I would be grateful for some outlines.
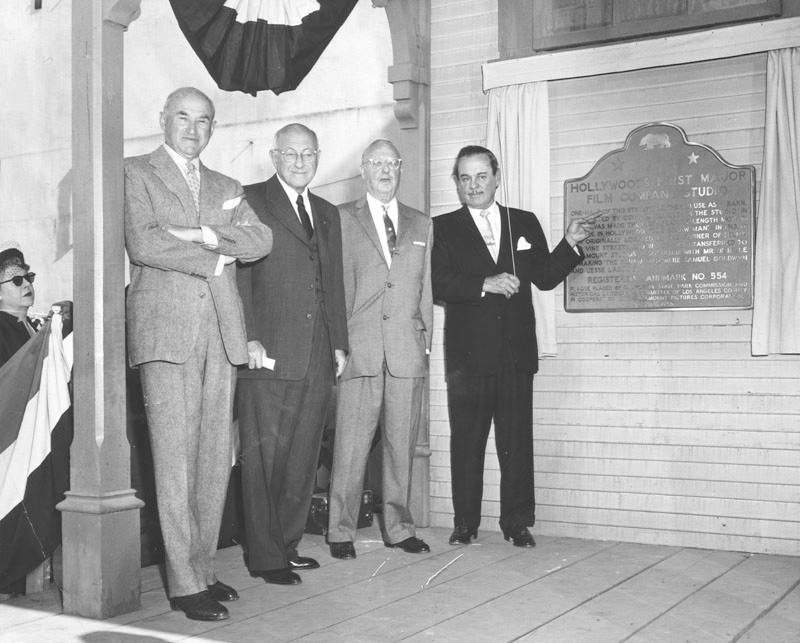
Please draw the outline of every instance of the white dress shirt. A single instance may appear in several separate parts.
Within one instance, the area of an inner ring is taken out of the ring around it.
[[[494,239],[493,247],[487,244],[487,248],[496,263],[499,252],[499,246],[502,232],[501,227],[501,219],[498,205],[494,200],[491,205],[484,209],[468,207],[471,215],[480,233],[483,237],[485,226],[484,218],[480,215],[485,209],[489,213],[487,218],[491,226]]]
[[[300,217],[296,201],[299,194],[302,196],[306,211],[307,212],[313,229],[314,225],[311,206],[309,198],[309,193],[306,186],[302,193],[298,193],[295,189],[284,182],[280,175],[276,174],[277,177],[287,196],[298,219],[302,226],[302,220]]]
[[[385,206],[387,209],[388,215],[394,227],[396,238],[399,238],[398,215],[398,207],[396,198],[385,204],[380,201],[367,192],[367,202],[374,225],[376,229],[387,265],[391,265],[392,256],[388,244],[383,216]]]

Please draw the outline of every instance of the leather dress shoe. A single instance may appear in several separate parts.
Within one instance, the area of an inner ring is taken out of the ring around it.
[[[217,601],[235,601],[239,599],[239,595],[235,589],[217,580],[214,584],[208,586],[208,594],[211,599]]]
[[[300,584],[302,581],[299,575],[287,568],[279,568],[270,570],[251,572],[251,576],[262,578],[265,582],[274,584],[285,585],[291,585]]]
[[[529,548],[535,547],[536,543],[533,537],[525,525],[508,529],[503,529],[503,534],[506,541],[511,540],[514,546],[518,547]]]
[[[229,619],[228,610],[218,602],[210,597],[208,591],[203,591],[195,594],[173,597],[169,599],[171,609],[177,611],[183,611],[186,617],[193,620],[212,621]]]
[[[448,541],[450,545],[466,545],[470,544],[473,538],[477,539],[477,529],[460,525],[455,527]]]
[[[308,570],[315,569],[320,567],[318,561],[313,558],[309,557],[295,556],[295,557],[288,559],[288,568],[291,570]]]
[[[330,542],[329,545],[331,556],[340,559],[352,559],[356,558],[356,554],[353,543],[350,541],[346,541],[342,542]]]
[[[386,542],[384,543],[386,547],[393,548],[399,548],[408,553],[418,553],[429,552],[430,550],[429,546],[422,540],[412,536],[394,544]]]

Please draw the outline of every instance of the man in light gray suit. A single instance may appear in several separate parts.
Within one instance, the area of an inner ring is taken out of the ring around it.
[[[340,207],[342,234],[344,288],[350,353],[340,380],[329,504],[329,546],[332,557],[345,559],[356,557],[354,545],[366,461],[377,425],[382,419],[382,480],[385,545],[411,553],[429,552],[428,544],[415,536],[415,526],[409,509],[412,464],[418,432],[424,381],[431,344],[433,317],[430,265],[433,226],[429,217],[398,202],[395,196],[399,185],[402,161],[396,147],[388,140],[376,140],[363,151],[361,170],[368,194],[358,200]]]
[[[218,602],[238,599],[237,591],[216,579],[213,563],[231,466],[231,417],[236,365],[248,362],[242,305],[237,289],[235,260],[254,261],[270,252],[273,236],[242,198],[241,184],[204,166],[198,159],[214,131],[214,107],[210,99],[197,89],[185,87],[171,93],[159,118],[166,142],[152,153],[125,160],[125,240],[131,264],[131,281],[127,296],[128,349],[131,366],[139,366],[154,463],[159,518],[165,547],[168,591],[172,608],[195,620],[219,620],[229,617],[226,608]]]

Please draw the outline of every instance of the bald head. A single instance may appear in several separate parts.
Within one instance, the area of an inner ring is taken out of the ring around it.
[[[401,172],[401,158],[398,150],[392,142],[384,139],[378,139],[369,144],[362,154],[361,173],[368,193],[384,204],[389,203],[394,198],[399,187]]]
[[[304,191],[315,175],[318,162],[318,142],[315,132],[303,124],[297,123],[291,123],[281,128],[276,132],[270,154],[271,159],[278,175],[284,182],[299,194]]]

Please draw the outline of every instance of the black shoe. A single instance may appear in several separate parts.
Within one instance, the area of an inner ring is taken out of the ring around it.
[[[532,548],[536,545],[534,538],[525,525],[508,529],[503,529],[503,534],[506,541],[511,540],[515,547]]]
[[[288,568],[291,570],[309,570],[319,568],[320,566],[317,560],[309,557],[295,556],[295,557],[288,559]]]
[[[262,578],[265,582],[274,584],[285,585],[293,585],[300,584],[302,581],[299,575],[287,568],[251,572],[251,576]]]
[[[477,529],[464,526],[456,526],[453,531],[449,539],[449,545],[466,545],[470,544],[473,538],[477,539]]]
[[[430,550],[429,546],[422,540],[413,536],[394,544],[386,542],[384,542],[385,546],[391,548],[399,548],[408,553],[418,553],[429,552]]]
[[[235,601],[239,599],[239,595],[235,589],[217,580],[214,584],[208,586],[208,594],[211,599],[217,601]]]
[[[343,542],[329,542],[330,553],[332,557],[340,559],[356,559],[356,554],[353,543],[350,541],[345,541]]]
[[[177,611],[183,611],[186,617],[193,620],[212,621],[229,619],[228,610],[218,602],[210,597],[208,591],[203,591],[195,594],[173,597],[169,599],[171,609]]]

